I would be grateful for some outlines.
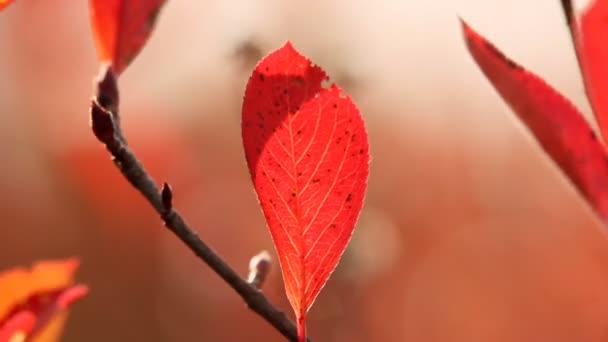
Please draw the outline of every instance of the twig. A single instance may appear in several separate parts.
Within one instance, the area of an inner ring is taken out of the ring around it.
[[[263,293],[254,285],[241,278],[228,264],[200,239],[195,231],[189,227],[172,205],[173,192],[166,182],[160,191],[154,181],[129,147],[120,126],[120,119],[118,113],[118,91],[115,77],[109,66],[103,68],[97,84],[97,91],[90,108],[92,130],[99,141],[103,143],[112,156],[114,162],[124,176],[147,200],[161,217],[166,227],[176,235],[190,250],[204,262],[241,296],[249,308],[263,318],[284,336],[291,341],[297,341],[296,327],[286,314],[272,305]]]

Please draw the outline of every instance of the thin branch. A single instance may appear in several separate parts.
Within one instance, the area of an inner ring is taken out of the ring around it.
[[[200,239],[196,232],[190,227],[173,207],[172,203],[173,193],[168,184],[164,183],[162,190],[158,188],[155,182],[147,172],[128,145],[121,129],[118,113],[118,91],[115,77],[112,72],[110,67],[105,67],[102,71],[101,76],[97,83],[97,93],[92,102],[90,110],[92,130],[99,141],[103,143],[112,156],[114,162],[124,176],[147,200],[161,217],[166,227],[178,237],[189,249],[205,263],[242,297],[249,308],[263,318],[284,336],[291,341],[297,341],[296,327],[286,314],[272,305],[263,293],[257,288],[240,277],[228,264]]]
[[[597,121],[598,121],[598,111],[592,100],[590,92],[588,88],[588,82],[583,63],[581,52],[579,49],[579,29],[576,14],[571,0],[560,0],[562,7],[562,9],[570,35],[571,41],[575,54],[578,66],[583,82],[583,88],[588,102]]]
[[[572,46],[574,50],[577,61],[582,77],[584,78],[583,66],[580,53],[578,47],[577,26],[577,22],[574,11],[573,5],[571,0],[560,0],[562,7],[562,9],[570,35]],[[588,93],[587,96],[589,98]]]

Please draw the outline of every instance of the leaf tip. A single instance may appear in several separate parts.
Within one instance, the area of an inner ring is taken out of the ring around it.
[[[292,42],[290,41],[292,40],[287,40],[284,44],[282,48],[285,49],[294,50],[292,51],[297,51],[294,46]]]
[[[473,30],[471,26],[461,17],[458,17],[461,27],[462,32],[466,42],[467,42],[468,45],[470,41],[475,38],[479,36],[478,35],[475,30]]]
[[[77,301],[81,299],[89,293],[89,287],[80,283],[69,288],[63,293],[61,295],[57,300],[57,304],[60,309],[66,309],[68,308]]]

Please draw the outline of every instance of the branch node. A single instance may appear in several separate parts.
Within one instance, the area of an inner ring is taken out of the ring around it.
[[[271,266],[271,257],[268,251],[264,250],[251,258],[249,265],[249,270],[248,283],[254,287],[259,290],[263,284],[270,270]]]
[[[96,85],[96,99],[100,106],[115,114],[118,113],[119,101],[119,92],[116,77],[113,72],[110,64],[102,65],[100,69],[100,73],[97,78]]]
[[[165,215],[171,211],[173,207],[172,205],[172,201],[173,197],[171,186],[166,182],[164,182],[161,190],[161,194],[162,204],[165,211]]]
[[[104,108],[94,99],[91,104],[90,111],[90,119],[91,125],[93,132],[99,141],[107,145],[111,143],[115,138],[115,133],[116,129],[115,124],[112,113]]]

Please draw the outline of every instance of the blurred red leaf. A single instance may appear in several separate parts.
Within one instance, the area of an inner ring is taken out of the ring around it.
[[[7,6],[14,1],[12,0],[0,0],[0,11],[1,11]]]
[[[242,135],[249,170],[280,259],[287,296],[296,314],[300,339],[305,337],[305,315],[337,264],[349,241],[363,203],[369,169],[369,156],[367,135],[361,115],[352,100],[336,84],[322,89],[321,82],[327,79],[325,72],[296,51],[291,44],[286,45],[265,57],[256,67],[247,85],[242,110]]]
[[[604,220],[608,219],[608,167],[606,151],[594,132],[584,118],[570,102],[536,75],[526,70],[508,58],[464,22],[462,22],[465,39],[470,53],[482,71],[500,95],[535,136],[542,147],[569,178]]]
[[[79,263],[77,259],[68,259],[56,261],[46,261],[35,264],[30,271],[19,268],[5,271],[0,274],[0,341],[20,341],[29,340],[36,336],[38,341],[57,341],[65,318],[65,312],[73,303],[87,294],[88,288],[83,285],[73,285],[73,275]]]
[[[604,141],[608,141],[608,42],[608,0],[596,0],[584,11],[580,17],[580,24],[578,27],[574,22],[570,26],[571,30],[574,30],[577,52],[580,59],[581,67],[588,96],[596,118],[598,121]]]
[[[156,20],[165,0],[89,0],[92,28],[100,62],[110,62],[114,71],[117,76],[125,69],[140,51],[148,39],[155,25]]]

